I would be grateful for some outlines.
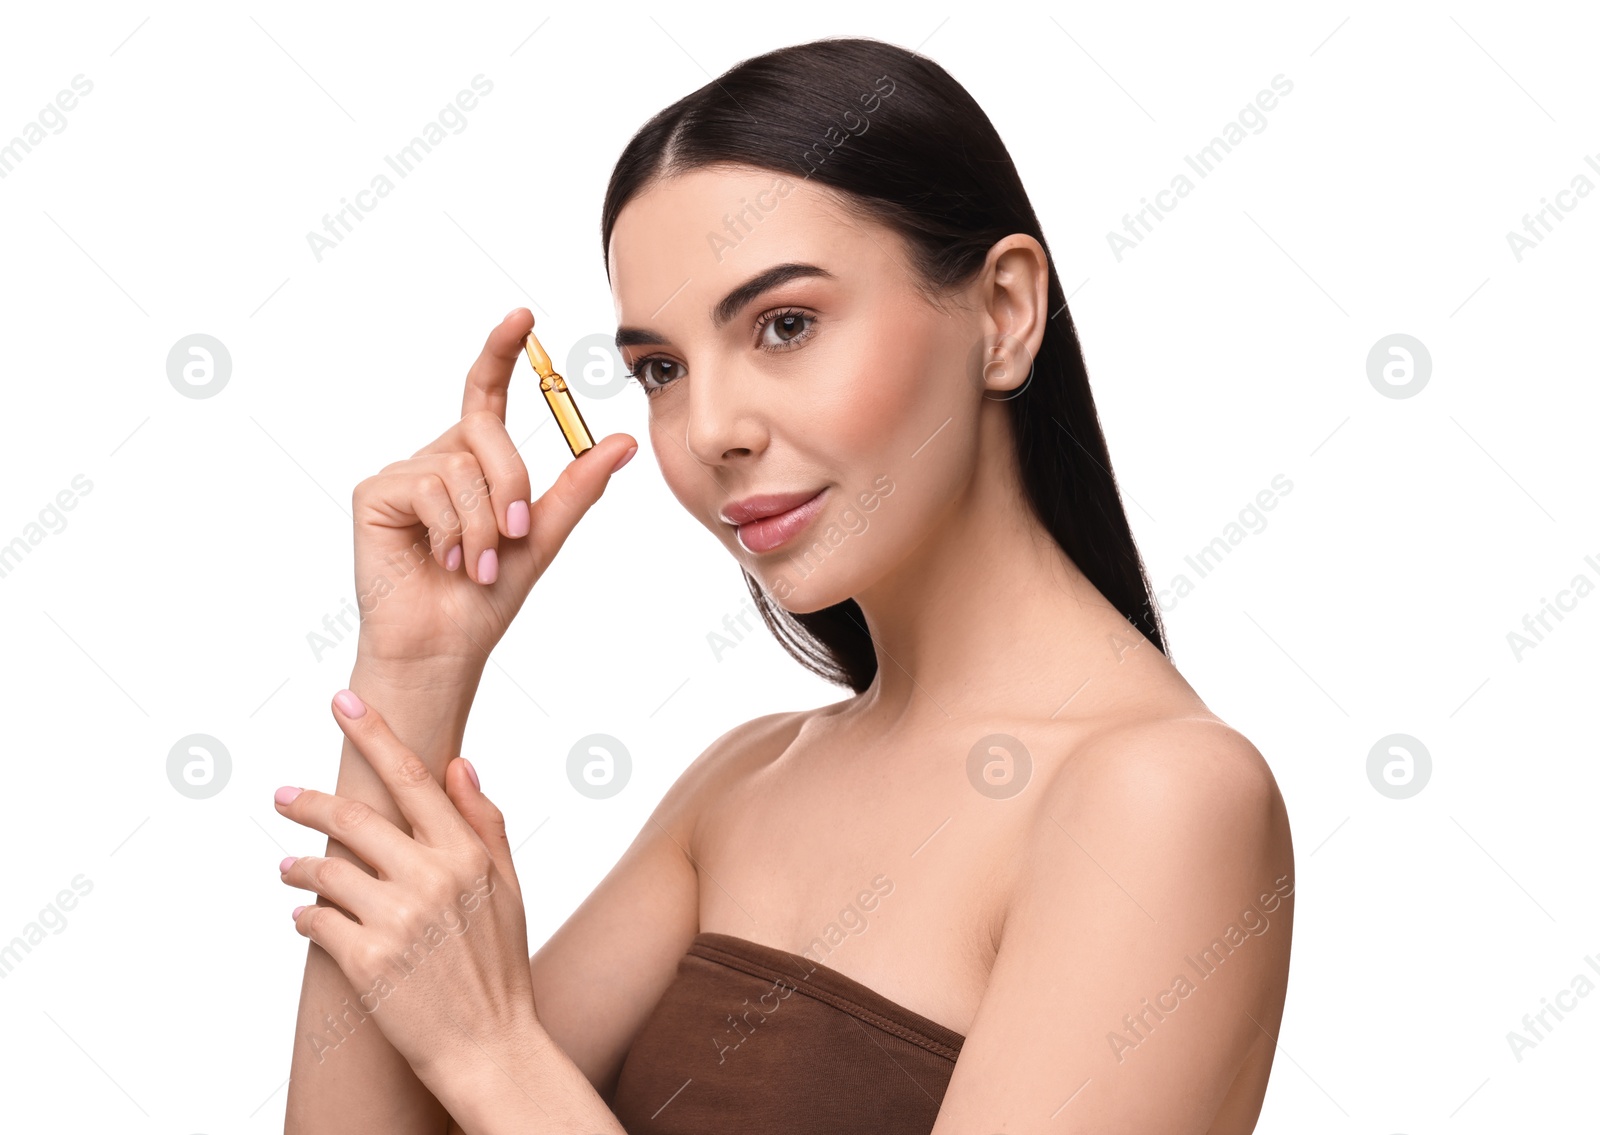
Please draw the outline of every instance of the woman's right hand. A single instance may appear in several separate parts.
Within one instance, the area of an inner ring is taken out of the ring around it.
[[[532,501],[529,474],[505,427],[508,384],[534,318],[520,307],[493,329],[467,377],[461,419],[411,458],[395,462],[358,484],[353,495],[356,585],[360,615],[358,654],[385,667],[424,666],[478,671],[579,519],[600,498],[610,478],[638,446],[629,434],[611,434],[568,464],[547,491]],[[542,426],[540,444],[566,444],[556,427],[554,440]]]

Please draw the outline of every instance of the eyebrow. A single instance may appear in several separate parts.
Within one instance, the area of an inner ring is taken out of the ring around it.
[[[820,266],[804,263],[791,262],[775,265],[751,277],[731,290],[714,308],[712,316],[714,326],[721,328],[747,304],[768,290],[793,279],[814,277],[831,280],[835,278],[833,274]],[[623,327],[616,332],[615,342],[618,349],[634,345],[661,345],[668,341],[660,334],[643,328]]]

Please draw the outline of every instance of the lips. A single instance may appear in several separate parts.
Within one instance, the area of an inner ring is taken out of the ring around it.
[[[817,495],[817,489],[797,492],[755,495],[732,503],[725,507],[721,514],[722,519],[730,524],[739,525],[774,516],[789,511],[810,500]]]
[[[801,531],[821,508],[827,491],[823,490],[752,496],[726,506],[721,515],[724,521],[736,525],[740,541],[749,551],[757,553],[770,551],[786,543]]]

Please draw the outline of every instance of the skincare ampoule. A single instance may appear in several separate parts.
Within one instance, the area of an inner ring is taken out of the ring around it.
[[[563,377],[554,371],[552,362],[531,329],[525,340],[525,350],[530,362],[540,379],[540,388],[574,456],[578,456],[595,444]]]

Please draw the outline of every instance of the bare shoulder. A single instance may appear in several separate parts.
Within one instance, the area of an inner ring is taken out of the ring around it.
[[[1116,723],[1089,735],[1048,769],[1025,838],[1029,848],[1011,902],[1024,901],[1027,893],[1056,886],[1060,872],[1084,859],[1132,891],[1135,880],[1160,901],[1199,901],[1204,891],[1246,893],[1294,874],[1292,839],[1286,806],[1270,766],[1254,743],[1211,715],[1182,715]]]
[[[658,819],[670,817],[674,827],[681,830],[690,846],[700,817],[730,786],[777,759],[809,717],[833,708],[825,707],[779,712],[760,716],[735,726],[717,737],[687,766],[664,796],[658,809]]]
[[[1114,723],[1093,733],[1055,765],[1045,784],[1044,798],[1051,807],[1080,812],[1086,809],[1116,813],[1132,810],[1149,816],[1154,811],[1171,820],[1185,816],[1215,824],[1233,821],[1263,823],[1283,814],[1283,801],[1269,763],[1252,742],[1221,720],[1209,715],[1185,715]]]

